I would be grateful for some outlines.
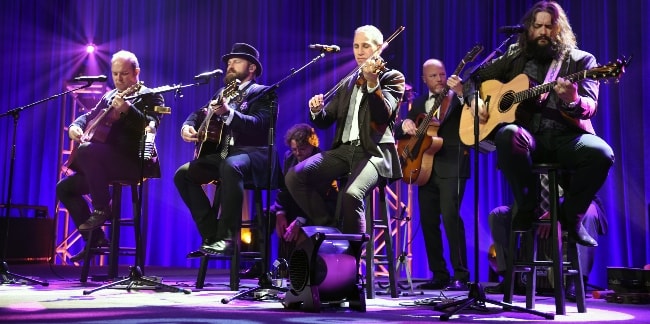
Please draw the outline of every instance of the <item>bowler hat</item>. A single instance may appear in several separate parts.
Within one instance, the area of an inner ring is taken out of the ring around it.
[[[235,43],[232,47],[231,53],[226,54],[222,58],[223,63],[227,63],[230,58],[236,57],[243,58],[256,65],[257,67],[255,72],[256,76],[261,75],[262,71],[262,66],[259,61],[259,52],[252,46],[248,44],[244,43]]]

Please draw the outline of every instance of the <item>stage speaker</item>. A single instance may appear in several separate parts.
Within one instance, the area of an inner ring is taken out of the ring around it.
[[[5,213],[0,220],[0,247],[1,245],[0,254],[6,252],[5,260],[10,263],[40,263],[47,262],[51,259],[53,252],[54,219],[47,217],[47,207],[43,206],[17,205],[12,205],[12,213],[18,212],[20,217],[6,217]],[[6,212],[4,205],[0,205],[0,210]],[[4,245],[7,242],[6,251]]]
[[[283,302],[284,308],[297,309],[314,312],[320,312],[322,304],[341,304],[348,302],[350,309],[365,312],[366,308],[364,289],[359,272],[359,264],[361,252],[363,245],[369,238],[367,234],[341,234],[337,228],[313,226],[307,226],[302,228],[308,238],[295,248],[289,260],[289,276],[291,288],[285,295]]]

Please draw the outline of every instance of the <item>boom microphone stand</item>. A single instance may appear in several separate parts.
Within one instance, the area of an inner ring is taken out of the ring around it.
[[[499,301],[486,298],[484,290],[480,283],[479,274],[479,210],[478,206],[479,192],[479,168],[478,155],[480,151],[479,136],[479,119],[478,115],[479,111],[479,92],[478,87],[480,84],[481,80],[478,72],[499,53],[503,51],[499,49],[504,46],[512,40],[518,34],[512,34],[503,42],[478,65],[470,75],[470,77],[473,81],[476,89],[474,95],[474,167],[475,171],[474,178],[474,260],[474,271],[475,281],[469,284],[469,290],[467,298],[449,303],[434,306],[434,310],[443,311],[451,309],[439,317],[441,321],[447,321],[453,315],[468,307],[483,310],[487,310],[486,303],[501,306],[505,309],[512,309],[543,317],[547,319],[553,319],[555,315],[537,311]]]
[[[9,271],[7,263],[5,261],[8,242],[10,212],[12,205],[13,178],[15,165],[16,151],[16,137],[19,115],[23,110],[39,104],[59,97],[72,92],[91,86],[95,79],[88,79],[86,84],[77,88],[71,89],[58,94],[53,95],[49,97],[24,106],[12,109],[4,113],[0,114],[0,117],[13,116],[12,148],[11,149],[7,197],[5,205],[5,220],[6,224],[5,233],[3,241],[2,261],[0,271],[0,275],[2,278],[2,284],[9,283],[17,283],[15,279],[25,280],[30,283],[44,286],[48,286],[49,283],[29,278]]]
[[[168,114],[171,112],[169,108],[160,106],[148,107],[143,108],[144,119],[142,127],[143,131],[143,136],[141,140],[140,153],[140,179],[141,183],[138,189],[138,197],[137,208],[139,215],[134,221],[136,228],[136,244],[135,265],[128,268],[130,272],[128,277],[93,289],[83,291],[83,295],[88,295],[94,292],[120,285],[126,285],[126,290],[129,291],[137,285],[145,285],[155,287],[154,289],[162,289],[173,292],[182,292],[185,294],[191,294],[190,290],[180,288],[165,284],[151,277],[143,276],[144,272],[144,263],[143,246],[141,230],[141,217],[143,212],[142,203],[143,191],[145,172],[145,144],[148,131],[146,129],[148,120],[147,113],[152,112],[162,114]],[[201,82],[197,83],[185,85],[164,86],[152,89],[148,92],[125,97],[124,100],[133,100],[152,95],[173,91],[179,94],[181,88],[199,85],[207,82]]]
[[[220,301],[224,304],[228,304],[231,301],[256,292],[262,290],[274,290],[284,292],[288,291],[288,288],[274,286],[269,269],[269,258],[271,253],[270,248],[270,238],[272,225],[271,222],[271,217],[267,214],[267,222],[264,235],[265,235],[264,255],[262,256],[266,259],[262,263],[262,272],[258,282],[258,286],[238,293],[229,298],[224,298]],[[268,152],[267,156],[269,165],[268,179],[266,195],[267,211],[270,211],[271,192],[272,188],[273,164],[275,154],[274,150],[276,118],[276,107],[272,104],[271,111],[271,118],[268,136]],[[265,96],[268,93],[277,89],[280,85],[293,76],[318,60],[324,57],[327,50],[322,49],[320,54],[298,69],[292,69],[291,73],[279,81],[268,88],[256,97],[249,101],[249,104],[254,101]]]

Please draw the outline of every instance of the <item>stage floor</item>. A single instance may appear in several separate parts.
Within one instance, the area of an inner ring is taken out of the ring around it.
[[[253,296],[232,300],[224,304],[221,300],[231,298],[236,292],[229,290],[227,270],[209,268],[204,289],[194,289],[198,268],[188,268],[146,267],[144,276],[188,292],[169,292],[149,286],[136,284],[129,291],[122,285],[85,294],[83,293],[107,283],[91,281],[84,283],[79,282],[80,267],[42,264],[31,265],[9,265],[10,272],[47,282],[48,286],[19,282],[0,285],[0,322],[17,323],[190,323],[387,323],[406,323],[439,321],[443,312],[434,310],[434,305],[467,297],[467,292],[456,292],[429,290],[413,290],[414,294],[410,296],[410,291],[402,289],[398,298],[392,298],[388,295],[381,294],[372,299],[366,299],[366,312],[351,310],[347,304],[323,305],[320,312],[286,309],[283,305],[284,295],[273,291],[261,300],[254,300]],[[650,307],[646,305],[609,303],[604,300],[587,298],[587,313],[578,313],[574,303],[567,302],[567,315],[556,315],[553,321],[567,323],[605,323],[627,321],[650,322]],[[509,322],[514,321],[537,322],[548,322],[542,317],[516,311],[507,311],[488,302],[484,307],[469,307],[450,317],[449,322]],[[538,296],[536,300],[536,310],[547,313],[555,313],[554,299],[550,297]],[[258,280],[241,280],[241,290],[258,286]],[[105,273],[105,267],[91,267],[90,275]],[[524,306],[524,296],[515,296],[514,305]],[[129,268],[123,265],[120,269],[120,276],[129,276]],[[487,295],[488,299],[501,301],[502,295]],[[377,286],[379,293],[384,291]]]

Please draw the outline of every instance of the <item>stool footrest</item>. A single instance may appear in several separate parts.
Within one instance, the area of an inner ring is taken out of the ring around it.
[[[514,263],[515,266],[540,267],[551,267],[554,265],[552,260],[538,260],[536,261],[518,261]],[[562,262],[562,266],[566,267],[570,267],[572,263],[568,262]]]

